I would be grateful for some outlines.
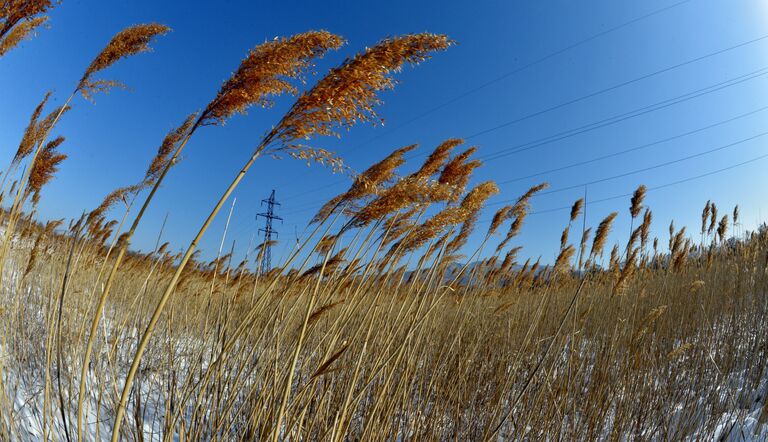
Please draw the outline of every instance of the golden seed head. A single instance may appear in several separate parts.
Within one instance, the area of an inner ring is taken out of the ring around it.
[[[720,241],[723,242],[727,234],[728,226],[729,218],[728,220],[728,216],[726,213],[721,219],[718,225],[717,232]]]
[[[32,37],[38,28],[47,22],[48,18],[47,16],[39,16],[22,21],[11,29],[4,37],[0,33],[0,57],[6,54],[24,40]],[[0,26],[1,30],[4,26]]]
[[[374,107],[380,103],[376,93],[394,87],[395,82],[391,74],[400,70],[405,63],[417,64],[427,59],[431,52],[445,49],[452,43],[444,36],[425,33],[385,39],[376,45],[344,62],[341,66],[333,69],[310,90],[301,95],[281,122],[276,132],[284,147],[291,148],[296,140],[308,139],[316,135],[330,136],[335,134],[336,127],[350,127],[359,122],[378,120]],[[332,44],[341,45],[340,40],[332,40]]]
[[[287,93],[295,95],[298,91],[290,80],[301,80],[305,71],[312,67],[313,59],[321,57],[331,49],[338,49],[344,42],[343,38],[325,31],[311,31],[266,42],[252,49],[229,79],[224,83],[214,99],[203,112],[201,124],[222,124],[235,113],[244,113],[248,107],[255,105],[266,107],[271,105],[271,97]]]
[[[32,167],[29,177],[29,189],[33,196],[37,195],[36,199],[39,198],[39,193],[43,186],[49,182],[58,170],[58,165],[68,157],[65,155],[57,152],[57,148],[64,142],[64,137],[59,137],[47,143],[40,151]]]
[[[144,186],[151,186],[158,179],[168,164],[169,158],[179,142],[186,136],[192,127],[197,117],[197,113],[193,113],[186,118],[182,125],[170,131],[166,136],[158,149],[157,153],[151,162],[146,172],[144,180]]]
[[[450,200],[455,201],[463,193],[474,169],[480,166],[481,162],[477,160],[468,161],[469,157],[473,155],[477,149],[476,147],[471,147],[448,161],[443,168],[438,179],[438,183],[447,186],[452,189]]]
[[[609,215],[598,225],[590,254],[591,257],[602,255],[604,247],[611,229],[613,222],[618,215],[618,212],[614,212]]]
[[[558,274],[568,271],[570,268],[570,264],[571,260],[575,253],[575,249],[573,245],[569,245],[562,249],[557,258],[553,267],[553,273]]]
[[[701,216],[701,234],[703,235],[707,230],[711,207],[711,202],[709,199],[706,203]]]
[[[437,146],[437,147],[429,156],[418,171],[413,174],[414,178],[419,179],[426,179],[431,177],[434,175],[443,167],[450,156],[450,152],[456,147],[464,143],[463,139],[454,138],[446,140]]]
[[[640,185],[635,191],[631,199],[630,211],[632,218],[636,218],[640,213],[647,188],[645,185]]]
[[[78,86],[78,90],[87,96],[94,88],[98,89],[105,86],[111,86],[110,82],[91,82],[91,76],[111,66],[121,59],[150,50],[150,44],[155,37],[168,33],[170,28],[161,24],[152,23],[132,26],[125,29],[116,34],[102,51],[92,62],[85,72]]]
[[[355,201],[370,195],[379,195],[381,186],[391,181],[397,168],[405,162],[403,155],[411,150],[415,149],[416,145],[411,145],[396,150],[380,162],[378,162],[356,177],[351,187],[344,193],[337,196],[326,202],[313,218],[311,222],[319,222],[324,220],[334,212],[343,203],[350,204]]]
[[[718,219],[718,211],[716,206],[714,202],[710,204],[710,224],[708,228],[708,234],[712,234],[714,230],[717,225]]]
[[[52,93],[48,92],[34,110],[31,116],[28,124],[24,132],[23,136],[16,153],[12,161],[14,165],[19,163],[33,151],[41,135],[38,121],[44,107]]]
[[[580,214],[583,208],[585,202],[584,198],[581,198],[574,202],[574,203],[571,209],[570,214],[570,221],[572,222],[576,220],[576,219]]]

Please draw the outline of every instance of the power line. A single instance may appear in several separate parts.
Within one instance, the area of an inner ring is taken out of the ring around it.
[[[768,106],[764,106],[755,110],[735,116],[726,120],[722,120],[712,124],[679,134],[668,137],[648,143],[586,160],[577,162],[527,175],[499,182],[499,184],[505,184],[524,180],[581,166],[629,153],[634,152],[688,136],[702,132],[715,127],[719,126],[744,118],[751,116],[768,109]]]
[[[725,89],[768,74],[768,66],[760,69],[675,97],[579,127],[535,140],[491,152],[479,158],[489,162],[520,152],[529,150],[608,126],[657,111],[706,95]],[[768,38],[768,35],[728,48],[714,52],[702,57],[684,62],[657,72],[665,72],[674,68],[736,48]],[[326,189],[334,187],[347,182],[346,180],[340,180],[318,187],[310,191],[292,195],[283,200],[288,200],[311,193],[316,193]],[[406,160],[427,156],[428,151],[410,156]],[[545,110],[521,118],[526,119],[549,111]],[[655,74],[650,74],[622,84],[628,84]],[[552,110],[566,105],[562,104],[548,109]],[[602,91],[612,90],[620,86],[615,86]],[[591,94],[578,99],[579,101],[585,97],[595,95]],[[464,139],[469,139],[476,135],[472,135]],[[521,119],[513,121],[523,121]]]
[[[660,14],[682,5],[690,2],[692,0],[684,0],[656,10],[592,35],[539,58],[522,66],[507,72],[495,78],[466,91],[440,104],[435,106],[381,134],[377,135],[353,148],[355,150],[374,141],[384,137],[394,132],[403,127],[411,124],[466,97],[504,80],[514,75],[524,71],[560,55],[592,41],[641,21]]]
[[[634,170],[620,174],[600,179],[569,186],[559,188],[537,193],[535,197],[557,193],[569,190],[578,189],[591,185],[597,184],[617,179],[644,172],[679,163],[703,156],[748,142],[762,137],[768,135],[768,131],[766,131],[741,140],[701,152],[673,160],[664,162],[647,167]],[[516,199],[509,199],[488,204],[489,206],[494,205],[498,205],[516,201]]]
[[[491,153],[492,156],[485,158],[485,162],[491,162],[512,154],[535,148],[607,126],[637,116],[660,110],[669,106],[721,90],[744,82],[768,74],[768,67],[767,67],[689,93],[629,112],[591,123],[587,125],[557,134],[514,146]],[[567,165],[548,171],[500,182],[498,184],[505,184],[541,175],[547,173],[566,169],[635,151],[684,137],[746,117],[768,109],[767,106],[681,134],[593,159]],[[300,213],[319,207],[322,202],[315,202],[287,213],[289,214]],[[328,185],[322,186],[304,194],[317,192],[338,185],[339,181]],[[503,156],[500,152],[506,152]]]
[[[652,72],[614,85],[544,109],[518,117],[512,120],[500,124],[474,133],[463,138],[471,139],[512,125],[565,107],[618,89],[671,71],[736,49],[767,39],[768,35],[763,36],[722,49]]]
[[[719,146],[705,151],[646,167],[599,179],[577,184],[554,189],[539,193],[535,196],[542,196],[580,188],[613,180],[649,171],[690,160],[696,158],[745,143],[768,135],[768,131],[766,131],[728,144]],[[299,213],[311,210],[316,210],[315,206],[296,210],[287,213],[290,214]],[[488,204],[488,206],[499,205],[515,201],[517,199],[509,199]],[[513,182],[518,180],[509,180]],[[758,112],[754,110],[752,113]],[[500,184],[506,183],[502,181]]]
[[[671,187],[689,182],[710,176],[727,171],[756,162],[760,160],[768,158],[768,154],[764,154],[745,161],[712,171],[683,179],[678,180],[660,185],[646,188],[646,192],[650,192]],[[590,205],[628,197],[632,196],[634,192],[629,192],[623,194],[590,201],[586,203]],[[531,212],[530,211],[529,215],[543,214],[548,213],[569,210],[573,207],[571,205]],[[491,222],[493,218],[490,218],[479,221],[483,223]]]
[[[692,1],[693,0],[683,0],[658,9],[585,38],[556,51],[552,52],[514,70],[505,73],[495,78],[466,91],[400,124],[395,126],[386,132],[379,134],[364,142],[351,149],[356,150],[376,140],[386,136],[401,128],[421,119],[462,99],[514,75],[529,69],[555,57],[592,41],[636,23],[646,19],[665,12]],[[335,186],[346,181],[340,179],[339,181],[314,189],[311,193]],[[296,194],[282,199],[289,200],[304,194]]]
[[[640,108],[579,127],[546,137],[498,150],[479,157],[486,162],[494,161],[521,152],[526,151],[589,132],[657,111],[734,86],[741,84],[750,80],[768,75],[768,67],[766,67],[710,86]]]

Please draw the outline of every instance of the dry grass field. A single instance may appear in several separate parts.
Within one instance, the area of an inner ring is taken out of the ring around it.
[[[410,175],[399,172],[413,146],[399,149],[358,175],[348,190],[328,202],[317,214],[309,230],[280,266],[262,275],[253,270],[264,245],[258,246],[242,264],[223,254],[209,263],[198,260],[197,244],[256,159],[284,155],[345,171],[343,159],[304,143],[377,118],[378,92],[394,88],[396,73],[449,49],[453,42],[443,35],[417,34],[386,38],[318,78],[305,75],[316,59],[341,46],[344,38],[316,30],[255,46],[204,109],[188,117],[162,141],[144,176],[128,187],[104,190],[104,204],[71,221],[36,222],[36,205],[58,168],[67,166],[55,131],[58,118],[118,83],[102,78],[114,63],[144,51],[169,29],[152,23],[121,30],[94,59],[61,107],[50,108],[47,95],[37,107],[2,176],[0,224],[0,440],[221,440],[374,440],[766,440],[768,433],[768,228],[750,232],[739,229],[738,208],[703,207],[700,233],[670,225],[668,238],[651,237],[652,210],[644,205],[645,187],[641,185],[626,206],[595,226],[585,225],[585,200],[578,200],[563,221],[561,247],[554,265],[517,261],[521,248],[515,240],[531,212],[531,198],[547,186],[538,185],[495,214],[479,248],[466,245],[488,198],[500,191],[492,181],[469,187],[472,172],[482,165],[460,139],[446,139]],[[294,104],[262,139],[183,253],[173,255],[159,237],[155,251],[133,252],[129,245],[146,209],[187,144],[199,130],[218,130],[231,115],[293,95]],[[51,2],[10,0],[0,7],[0,57],[42,24]],[[619,244],[607,244],[614,221],[620,217],[632,221],[633,231]]]

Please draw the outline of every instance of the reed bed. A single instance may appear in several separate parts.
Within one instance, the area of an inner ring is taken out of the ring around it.
[[[102,204],[75,220],[36,222],[36,205],[59,167],[67,167],[61,137],[52,138],[59,118],[75,106],[78,94],[90,99],[120,83],[94,78],[118,61],[148,50],[169,28],[150,23],[120,31],[93,60],[63,106],[48,111],[48,94],[37,107],[2,179],[0,223],[0,439],[5,440],[573,440],[748,440],[768,437],[768,333],[768,229],[735,234],[739,210],[720,216],[714,203],[706,202],[698,238],[670,224],[668,239],[651,238],[652,212],[644,203],[646,187],[638,187],[627,210],[609,214],[596,226],[585,225],[585,200],[576,201],[564,224],[558,256],[551,266],[517,259],[525,250],[516,241],[531,211],[531,198],[547,186],[538,184],[496,213],[478,248],[466,245],[489,198],[500,191],[492,181],[469,186],[473,172],[482,165],[460,139],[445,140],[410,174],[401,171],[412,145],[398,149],[354,178],[352,186],[319,209],[306,235],[276,268],[261,274],[256,265],[265,245],[255,247],[241,264],[221,252],[212,262],[201,262],[197,245],[246,172],[264,156],[285,155],[349,172],[340,157],[311,145],[312,140],[361,123],[378,121],[379,92],[395,87],[395,76],[405,65],[416,65],[453,44],[445,35],[417,34],[389,38],[352,56],[302,90],[314,60],[346,43],[342,37],[314,30],[255,46],[202,111],[192,113],[162,141],[143,178],[107,194]],[[253,106],[265,106],[285,95],[295,95],[294,105],[260,140],[184,252],[174,256],[160,238],[152,252],[131,251],[130,241],[160,185],[193,135]],[[52,4],[21,11],[26,2],[6,2],[0,10],[0,37],[43,14]],[[618,216],[632,221],[629,237],[609,250],[608,237]],[[127,216],[134,205],[141,208],[132,220]]]

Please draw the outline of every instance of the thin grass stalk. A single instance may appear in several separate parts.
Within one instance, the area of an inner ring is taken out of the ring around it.
[[[104,287],[92,319],[82,365],[77,410],[78,442],[82,440],[82,420],[83,408],[82,397],[84,396],[86,379],[98,327],[108,297],[119,267],[124,257],[131,239],[137,228],[145,212],[164,178],[177,159],[183,149],[200,123],[199,118],[180,143],[156,180],[131,226],[129,230],[125,235]]]

